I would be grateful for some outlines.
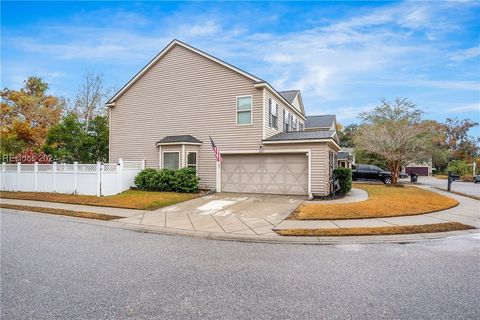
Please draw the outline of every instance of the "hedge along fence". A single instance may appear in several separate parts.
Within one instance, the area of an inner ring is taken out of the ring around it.
[[[200,179],[196,174],[196,170],[186,167],[177,170],[167,169],[155,169],[149,168],[141,171],[135,178],[135,184],[138,189],[146,191],[161,191],[165,192],[170,191],[177,192],[190,193],[197,192]]]
[[[351,169],[347,168],[339,167],[334,170],[334,174],[336,179],[339,183],[339,194],[344,195],[348,193],[352,188],[352,173]]]

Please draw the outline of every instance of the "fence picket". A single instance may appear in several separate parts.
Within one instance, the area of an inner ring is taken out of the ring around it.
[[[76,162],[72,164],[58,164],[55,162],[52,164],[23,164],[19,163],[15,164],[10,164],[2,163],[1,168],[1,178],[0,189],[4,191],[54,192],[90,195],[113,195],[124,191],[134,186],[134,178],[141,171],[144,166],[144,162],[140,161],[126,161],[120,160],[118,164],[79,164]]]

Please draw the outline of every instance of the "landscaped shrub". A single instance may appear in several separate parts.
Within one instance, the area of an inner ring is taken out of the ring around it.
[[[150,191],[175,191],[175,182],[174,180],[175,170],[169,169],[163,169],[159,170],[156,170],[156,173],[152,178]]]
[[[343,195],[347,194],[351,189],[352,187],[352,174],[351,169],[347,168],[339,167],[334,170],[335,179],[339,182],[340,190],[337,192]]]
[[[167,169],[163,169],[159,170],[149,168],[141,171],[135,178],[135,184],[138,189],[146,191],[181,192],[187,193],[198,192],[199,179],[196,175],[195,170],[188,168],[182,168],[177,170]]]
[[[184,192],[189,193],[198,191],[199,178],[198,178],[194,169],[185,167],[187,168],[182,168],[175,171],[174,178],[174,187],[175,191],[180,192]]]
[[[152,186],[152,181],[158,170],[150,168],[147,168],[138,173],[134,180],[135,184],[138,189],[147,191],[152,190],[153,184]]]

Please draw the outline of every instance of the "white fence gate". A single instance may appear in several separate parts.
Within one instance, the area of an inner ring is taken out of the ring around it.
[[[59,164],[55,163],[51,164],[7,164],[3,163],[1,170],[1,191],[7,191],[50,192],[59,193],[102,196],[118,194],[135,186],[134,179],[139,172],[145,168],[145,161],[124,161],[120,159],[118,164],[102,164],[99,162],[95,164]]]

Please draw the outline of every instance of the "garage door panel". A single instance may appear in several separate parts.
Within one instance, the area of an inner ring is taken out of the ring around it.
[[[413,172],[421,176],[428,176],[428,167],[406,167],[405,170],[405,172],[409,175]]]
[[[300,154],[275,154],[253,155],[224,155],[222,165],[222,191],[229,192],[263,193],[280,194],[299,194],[304,195],[308,193],[308,159],[305,153]]]

